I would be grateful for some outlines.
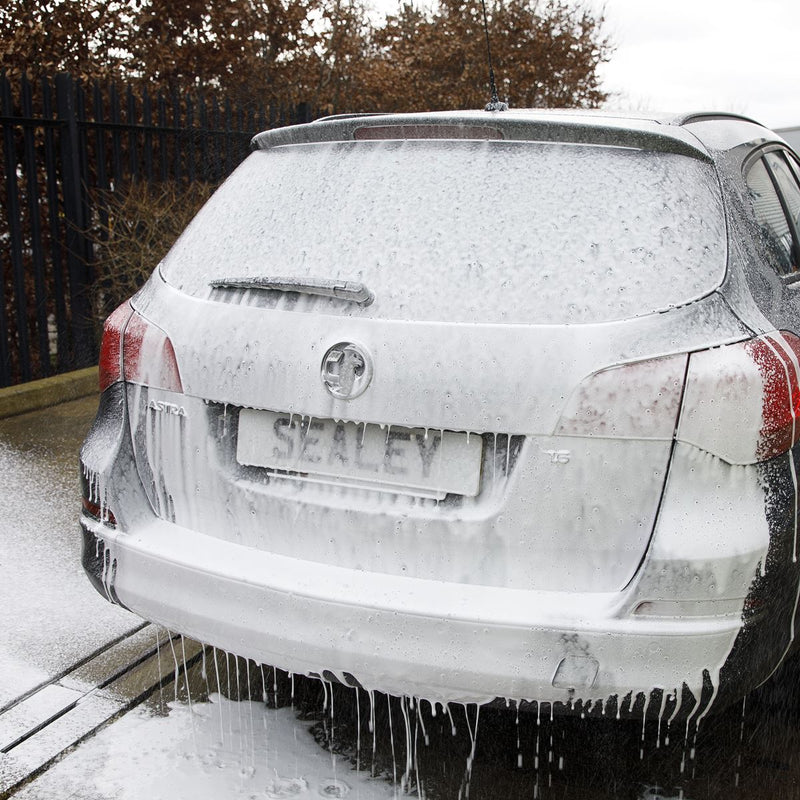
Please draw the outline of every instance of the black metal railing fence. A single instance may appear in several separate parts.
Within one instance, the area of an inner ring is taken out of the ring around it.
[[[244,106],[199,90],[152,94],[145,88],[96,84],[86,87],[65,74],[33,83],[23,77],[13,85],[6,76],[0,76],[0,304],[0,387],[94,364],[97,358],[97,324],[92,310],[93,244],[108,222],[104,199],[135,182],[176,182],[189,187],[196,181],[214,185],[222,181],[247,154],[251,137],[260,130],[312,119],[308,106]]]

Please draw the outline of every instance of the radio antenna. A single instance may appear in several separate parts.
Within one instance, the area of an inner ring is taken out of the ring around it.
[[[490,102],[485,107],[485,111],[504,111],[508,110],[508,104],[499,100],[492,63],[489,32],[485,0],[481,0],[485,35],[486,39],[487,52],[491,98]]]

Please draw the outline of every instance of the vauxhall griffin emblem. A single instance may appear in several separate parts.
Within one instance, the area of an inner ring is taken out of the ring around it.
[[[326,353],[322,361],[321,370],[321,376],[326,388],[331,395],[340,399],[351,399],[359,396],[367,389],[372,377],[372,363],[369,355],[365,348],[350,342],[341,342],[330,348]]]

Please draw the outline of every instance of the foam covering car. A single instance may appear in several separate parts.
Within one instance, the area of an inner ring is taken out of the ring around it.
[[[374,690],[444,702],[533,701],[559,709],[702,716],[765,681],[794,649],[800,585],[797,473],[800,403],[800,164],[783,141],[758,123],[726,113],[638,117],[608,113],[513,111],[340,116],[258,134],[250,154],[200,211],[140,291],[108,317],[101,348],[99,413],[82,449],[84,567],[102,596],[164,626],[263,663]]]

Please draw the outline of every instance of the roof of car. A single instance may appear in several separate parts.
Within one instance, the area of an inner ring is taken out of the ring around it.
[[[734,134],[727,137],[733,144],[766,129],[747,117],[721,112],[709,112],[644,114],[603,110],[569,109],[516,109],[500,112],[474,111],[457,111],[402,114],[345,114],[319,119],[311,123],[269,130],[254,136],[252,149],[266,149],[286,145],[365,139],[417,139],[434,138],[495,139],[526,141],[545,141],[625,147],[679,153],[703,159],[710,157],[701,129],[708,127],[697,123],[723,122],[725,128],[734,128]],[[718,150],[720,142],[714,141],[712,147]]]

